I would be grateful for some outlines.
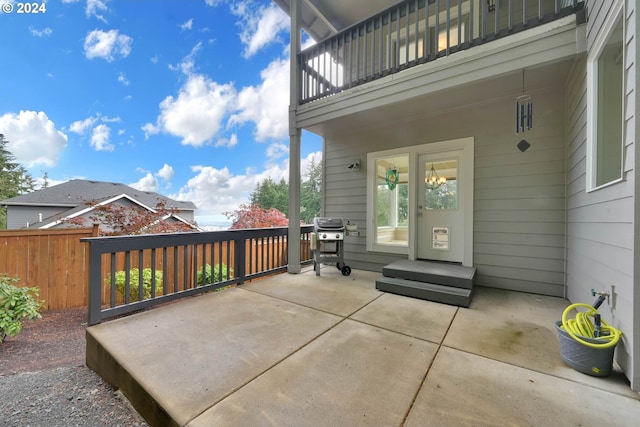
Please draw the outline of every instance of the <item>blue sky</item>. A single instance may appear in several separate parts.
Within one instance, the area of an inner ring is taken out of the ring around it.
[[[7,138],[10,150],[36,179],[47,173],[51,185],[75,178],[119,182],[197,204],[196,220],[203,227],[223,227],[229,222],[223,213],[237,208],[264,178],[288,179],[288,132],[289,76],[288,17],[270,0],[48,0],[43,13],[18,15],[19,1],[0,0],[1,9],[12,13],[0,13],[2,71],[0,79],[0,132]],[[303,172],[311,158],[321,159],[321,139],[305,132],[302,147]]]

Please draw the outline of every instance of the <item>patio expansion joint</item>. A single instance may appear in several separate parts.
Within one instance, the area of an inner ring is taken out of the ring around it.
[[[185,423],[187,425],[226,399],[261,377],[271,370],[302,350],[318,339],[348,320],[356,321],[354,319],[350,319],[350,317],[382,296],[383,294],[375,298],[353,312],[346,316],[339,315],[312,307],[301,304],[278,297],[268,295],[248,289],[244,290],[257,293],[261,295],[303,307],[340,318],[337,322],[328,328],[312,338],[298,348],[283,357],[253,377],[233,389],[206,407],[199,413]]]
[[[461,307],[457,307],[446,329],[445,333],[441,342],[440,343],[436,343],[438,346],[430,363],[429,364],[421,381],[403,418],[400,424],[400,427],[404,426],[415,404],[419,394],[423,387],[431,370],[432,366],[440,351],[443,346],[444,339],[448,333]]]

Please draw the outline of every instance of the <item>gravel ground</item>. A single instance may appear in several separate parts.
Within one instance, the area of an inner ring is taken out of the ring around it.
[[[104,426],[141,427],[147,425],[130,406],[125,398],[85,365],[85,350],[86,308],[75,308],[63,310],[44,312],[42,319],[25,323],[23,330],[18,336],[8,339],[0,345],[0,426],[59,427],[73,426],[92,427]]]
[[[86,366],[75,366],[28,373],[21,373],[0,377],[0,426],[64,427],[71,426],[87,427],[102,426],[142,427],[148,425],[132,409],[126,399],[105,382]]]

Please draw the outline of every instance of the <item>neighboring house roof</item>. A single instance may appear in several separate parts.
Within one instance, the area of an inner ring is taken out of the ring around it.
[[[164,205],[165,209],[180,211],[195,211],[196,207],[193,202],[178,201],[154,192],[140,191],[123,184],[107,182],[82,180],[75,179],[68,182],[36,191],[9,199],[0,201],[0,205],[11,206],[40,207],[44,206],[68,208],[48,218],[44,218],[36,224],[31,224],[32,227],[43,228],[51,228],[71,219],[81,216],[95,209],[96,206],[101,206],[125,199],[145,209],[155,213],[160,205]],[[200,229],[176,214],[169,214],[164,219],[172,218],[195,228]]]
[[[158,202],[163,202],[168,210],[172,208],[184,211],[195,211],[196,207],[193,202],[185,201],[178,201],[167,197],[155,192],[141,191],[123,184],[108,182],[74,179],[61,184],[38,190],[12,198],[0,201],[0,205],[11,206],[56,206],[73,208],[81,205],[85,206],[87,201],[101,200],[124,194],[144,205],[154,208],[158,206]]]

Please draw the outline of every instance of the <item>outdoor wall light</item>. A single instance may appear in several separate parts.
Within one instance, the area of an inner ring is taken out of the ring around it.
[[[354,171],[358,171],[360,168],[360,160],[353,160],[347,167],[348,169]]]
[[[491,12],[495,11],[496,7],[496,0],[487,0],[487,7],[489,12]]]

